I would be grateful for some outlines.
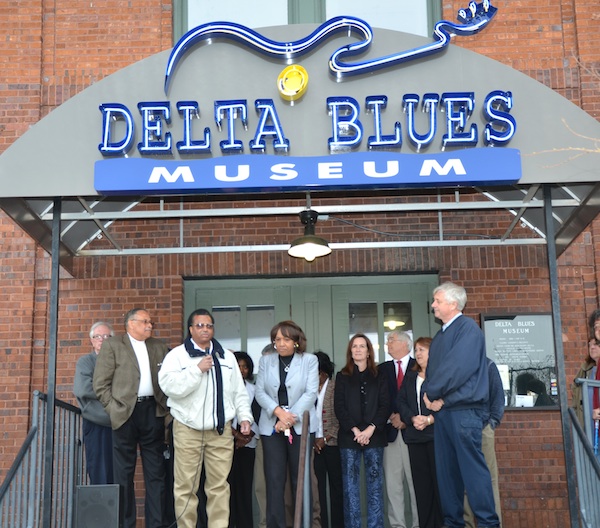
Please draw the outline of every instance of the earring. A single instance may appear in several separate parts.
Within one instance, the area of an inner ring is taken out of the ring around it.
[[[298,346],[298,343],[295,343],[294,346],[296,348],[298,348],[299,344]]]

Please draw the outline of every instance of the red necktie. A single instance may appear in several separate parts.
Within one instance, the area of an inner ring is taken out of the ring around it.
[[[401,361],[397,361],[398,366],[397,381],[397,389],[400,389],[401,386],[403,381],[404,375],[402,368],[402,366]]]

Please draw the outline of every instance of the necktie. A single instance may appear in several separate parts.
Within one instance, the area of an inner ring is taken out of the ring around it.
[[[400,360],[398,360],[397,363],[398,367],[397,380],[397,389],[400,389],[401,386],[403,381],[404,375],[402,368],[402,365]]]

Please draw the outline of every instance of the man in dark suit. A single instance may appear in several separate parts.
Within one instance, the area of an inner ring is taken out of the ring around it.
[[[114,482],[121,485],[124,496],[125,528],[136,528],[136,510],[134,490],[134,477],[138,444],[141,452],[146,493],[145,508],[146,528],[164,528],[165,480],[163,450],[164,446],[165,418],[168,414],[165,395],[158,385],[158,372],[169,348],[163,342],[151,337],[153,323],[147,310],[135,307],[125,315],[125,335],[118,338],[112,337],[105,340],[99,353],[94,374],[94,391],[110,417],[113,435]]]
[[[406,528],[410,526],[417,528],[419,524],[408,449],[400,432],[406,426],[402,420],[397,407],[397,394],[406,372],[414,365],[415,361],[410,353],[412,349],[412,339],[408,333],[395,330],[388,334],[387,339],[388,353],[394,359],[384,362],[379,366],[379,370],[384,376],[389,389],[391,413],[387,425],[388,444],[384,451],[383,463],[387,496],[388,516],[391,528]],[[405,484],[408,488],[411,506],[412,524],[408,525],[405,518]]]

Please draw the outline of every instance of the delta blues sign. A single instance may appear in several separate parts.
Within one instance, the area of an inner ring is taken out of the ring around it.
[[[97,146],[103,158],[95,166],[95,189],[102,194],[170,194],[281,190],[382,188],[509,184],[518,181],[521,175],[520,151],[508,146],[518,127],[513,112],[513,94],[509,90],[497,88],[478,93],[474,90],[402,91],[401,83],[390,77],[387,94],[377,89],[377,83],[400,70],[410,76],[406,63],[437,69],[437,63],[431,59],[449,46],[452,35],[467,36],[483,31],[497,12],[487,0],[479,4],[472,2],[458,13],[458,24],[442,20],[435,25],[433,41],[404,50],[358,61],[352,59],[367,52],[374,41],[373,31],[365,21],[351,17],[336,17],[323,24],[304,38],[290,41],[274,40],[239,24],[220,22],[199,26],[182,37],[168,57],[162,90],[166,98],[139,102],[133,107],[122,102],[101,104],[101,143]],[[234,78],[225,78],[226,61],[211,58],[211,72],[204,64],[184,73],[187,62],[217,42],[229,43],[231,56],[246,62],[261,56],[265,65]],[[353,36],[357,41],[338,47],[328,58],[328,79],[313,76],[318,51],[338,36]],[[224,93],[242,95],[202,100],[187,96],[207,85]],[[173,88],[176,77],[188,75],[195,83]],[[272,78],[270,72],[275,64],[283,64]],[[244,91],[256,93],[258,97],[244,99]],[[173,89],[185,97],[172,96]]]

